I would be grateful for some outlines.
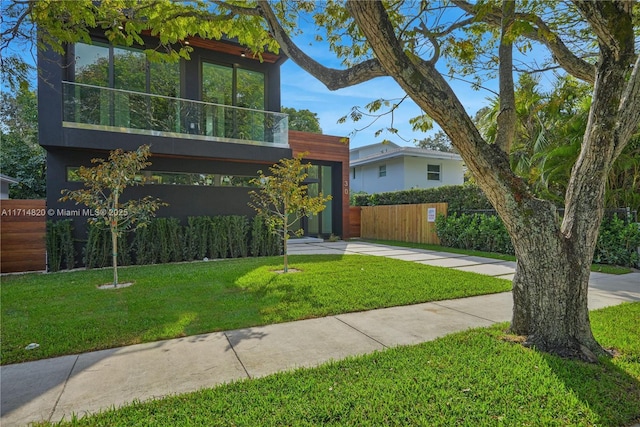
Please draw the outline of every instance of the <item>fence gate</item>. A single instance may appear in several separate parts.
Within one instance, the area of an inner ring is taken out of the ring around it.
[[[442,214],[446,216],[448,203],[432,203],[427,204],[384,205],[380,206],[363,206],[361,212],[361,238],[368,239],[390,240],[417,243],[436,244],[440,243],[436,232],[435,221],[436,216]]]
[[[0,201],[0,269],[2,273],[10,272],[39,271],[46,269],[46,209],[45,200],[17,200],[9,199]]]

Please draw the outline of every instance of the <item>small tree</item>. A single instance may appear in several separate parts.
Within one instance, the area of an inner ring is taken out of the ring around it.
[[[259,215],[263,215],[271,229],[282,237],[283,241],[284,263],[284,272],[288,273],[288,253],[287,244],[292,227],[297,221],[306,216],[320,213],[326,207],[325,203],[331,199],[331,195],[324,197],[322,193],[314,197],[308,195],[307,186],[303,184],[308,175],[310,163],[302,164],[302,159],[306,153],[302,153],[291,159],[281,159],[279,163],[269,168],[271,174],[267,176],[262,171],[258,171],[259,176],[250,181],[261,189],[257,192],[250,191],[252,202],[248,204],[256,210]],[[304,231],[300,229],[293,233],[299,236]]]
[[[136,174],[150,164],[147,160],[150,154],[150,149],[148,145],[144,145],[129,153],[119,149],[110,152],[108,162],[100,158],[96,158],[91,160],[96,166],[88,168],[80,167],[77,172],[78,178],[84,182],[85,189],[75,190],[61,190],[62,196],[59,201],[73,200],[78,204],[83,204],[92,209],[95,221],[102,223],[110,229],[112,241],[113,282],[114,287],[118,287],[117,256],[117,239],[125,231],[138,228],[146,225],[149,219],[155,215],[155,211],[166,204],[149,196],[139,200],[129,200],[122,203],[120,199],[125,188],[132,185],[144,184],[144,180],[136,180]]]

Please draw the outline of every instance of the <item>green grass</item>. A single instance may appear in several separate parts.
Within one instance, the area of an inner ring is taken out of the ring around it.
[[[512,255],[483,251],[462,249],[430,244],[396,241],[378,240],[364,239],[363,241],[379,244],[402,247],[420,249],[443,252],[460,254],[483,257],[508,261],[516,261],[516,257]]]
[[[245,380],[214,388],[145,403],[139,403],[78,420],[66,425],[113,426],[143,425],[148,426],[317,426],[322,425],[351,426],[449,426],[454,425],[541,426],[625,426],[640,421],[640,339],[637,328],[640,318],[640,302],[608,308],[591,313],[594,334],[604,345],[617,348],[620,355],[613,359],[602,358],[599,364],[586,364],[540,353],[505,339],[505,324],[458,333],[416,346],[399,347],[381,352],[331,363],[315,368],[277,374],[256,380]]]
[[[631,273],[633,270],[628,267],[610,265],[602,264],[594,264],[590,267],[592,272],[599,272],[609,274],[619,275]]]
[[[303,270],[299,273],[278,274],[272,271],[282,268],[282,258],[253,258],[217,261],[120,268],[120,282],[135,281],[135,286],[114,290],[98,290],[95,286],[111,282],[112,269],[80,271],[48,274],[31,274],[2,277],[0,292],[2,303],[1,311],[2,365],[158,340],[370,309],[507,291],[512,287],[509,281],[471,273],[380,257],[353,255],[309,255],[290,257],[291,266]],[[32,341],[41,345],[37,350],[23,350]]]
[[[418,243],[395,241],[376,240],[366,239],[365,241],[378,244],[428,250],[452,253],[496,259],[510,261],[516,261],[516,257],[512,255],[490,252],[447,247],[438,245]],[[590,267],[592,272],[599,272],[618,275],[631,273],[633,270],[627,267],[599,264],[594,264]]]

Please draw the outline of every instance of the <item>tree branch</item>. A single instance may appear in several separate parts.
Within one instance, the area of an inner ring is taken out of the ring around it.
[[[355,85],[379,77],[387,75],[377,59],[370,59],[355,65],[349,69],[340,70],[326,67],[314,60],[303,52],[290,38],[284,29],[280,24],[276,16],[267,0],[260,0],[256,9],[259,13],[266,21],[275,39],[279,44],[284,53],[298,65],[326,85],[330,90],[334,90]]]
[[[509,153],[515,137],[516,122],[515,101],[515,94],[513,74],[513,49],[510,32],[514,22],[515,8],[515,2],[511,0],[503,0],[503,9],[501,27],[501,36],[499,50],[499,94],[500,110],[497,119],[497,128],[496,143],[505,153]]]
[[[618,140],[616,145],[615,154],[616,158],[620,155],[629,141],[640,125],[640,54],[633,65],[633,70],[621,99],[619,109],[621,120],[618,124],[617,130]]]
[[[274,39],[278,42],[282,51],[298,65],[325,85],[328,89],[333,90],[348,87],[386,75],[378,60],[374,59],[366,60],[347,69],[342,70],[326,67],[313,59],[302,51],[291,39],[280,23],[268,0],[259,0],[258,5],[254,8],[243,7],[216,0],[215,4],[220,7],[225,8],[233,13],[242,15],[261,16],[266,22]]]
[[[533,29],[522,34],[525,37],[538,42],[546,46],[550,51],[555,59],[562,67],[566,71],[570,74],[579,79],[587,82],[593,84],[595,80],[595,66],[585,61],[573,53],[564,43],[557,34],[555,34],[541,18],[537,16],[531,22],[531,16],[517,13],[514,18],[529,22],[535,25]],[[501,26],[502,12],[495,7],[492,11],[482,16],[482,21],[497,27]],[[477,16],[473,5],[464,0],[452,0],[452,3],[459,7],[470,15]]]
[[[619,33],[620,29],[625,28],[630,28],[624,23],[618,21],[622,18],[630,21],[633,13],[633,6],[635,2],[629,1],[602,1],[580,0],[573,0],[573,2],[591,26],[598,38],[601,48],[605,47],[613,52],[614,58],[619,58],[625,55],[628,55],[630,50],[633,51],[633,38],[631,38],[632,44],[628,44],[629,39],[628,35],[622,36]]]

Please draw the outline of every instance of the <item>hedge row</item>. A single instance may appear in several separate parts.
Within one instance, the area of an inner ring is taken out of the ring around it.
[[[282,246],[279,238],[268,227],[262,217],[257,216],[250,220],[246,216],[217,216],[189,217],[186,225],[182,225],[177,218],[154,218],[144,227],[122,236],[118,239],[118,265],[147,264],[187,261],[209,258],[232,258],[252,256],[269,256],[282,254]],[[49,271],[57,271],[64,267],[68,269],[73,268],[74,253],[71,220],[50,222],[47,235],[47,249],[49,253]],[[110,266],[112,261],[111,236],[110,231],[100,226],[89,223],[86,243],[83,249],[83,262],[86,268],[93,268]]]
[[[448,203],[448,213],[457,213],[473,209],[493,209],[485,195],[477,185],[473,184],[465,184],[463,185],[456,185],[444,186],[427,189],[416,189],[374,194],[358,194],[354,195],[353,199],[355,206],[367,206],[428,203]]]
[[[501,220],[496,215],[474,214],[454,214],[447,217],[439,216],[436,220],[436,227],[438,236],[443,246],[508,254],[514,255],[514,249],[509,236]],[[629,267],[640,267],[640,256],[637,251],[640,246],[640,224],[626,221],[615,215],[611,217],[605,217],[600,228],[599,236],[594,255],[593,262],[601,264],[619,265]]]
[[[63,268],[70,269],[74,267],[74,246],[72,234],[72,219],[56,221],[46,221],[46,240],[47,258],[50,271],[57,271]]]
[[[600,230],[594,256],[594,263],[605,264],[618,265],[630,267],[640,267],[640,254],[637,252],[640,247],[640,223],[627,222],[616,215],[612,218],[609,218],[604,220]]]
[[[440,215],[436,218],[436,229],[441,245],[448,247],[508,254],[514,255],[514,248],[504,225],[499,217],[491,215],[479,214],[459,214],[454,213],[448,216]]]

